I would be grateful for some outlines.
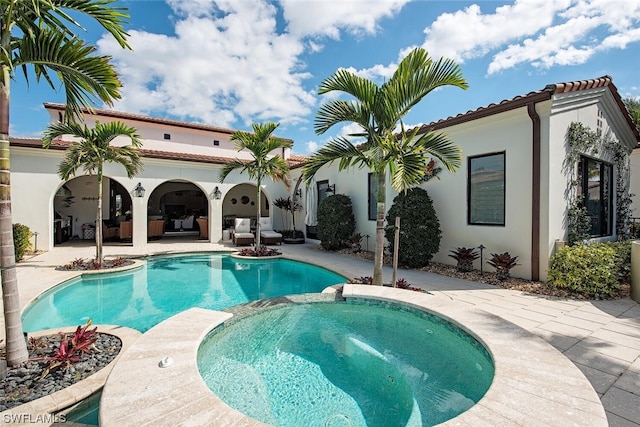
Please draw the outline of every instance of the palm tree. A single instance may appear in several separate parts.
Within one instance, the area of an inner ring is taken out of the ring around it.
[[[232,171],[237,170],[241,173],[247,172],[250,179],[256,179],[257,191],[256,249],[260,247],[261,188],[261,184],[265,178],[270,177],[274,182],[283,181],[286,186],[289,169],[285,160],[279,155],[269,155],[276,150],[284,148],[289,148],[293,145],[290,140],[273,137],[272,134],[279,125],[271,122],[261,124],[256,122],[252,125],[254,133],[238,131],[231,135],[231,141],[235,141],[237,151],[247,150],[253,158],[252,160],[235,159],[225,164],[220,173],[221,184]]]
[[[116,121],[103,124],[97,121],[94,128],[89,128],[83,124],[58,122],[50,125],[43,134],[43,147],[49,148],[53,140],[64,135],[71,135],[81,140],[71,144],[59,166],[59,176],[65,181],[76,175],[79,169],[90,175],[96,175],[98,184],[96,222],[96,255],[95,262],[101,264],[103,259],[102,252],[103,235],[102,230],[102,199],[103,167],[105,163],[118,163],[124,167],[129,178],[133,178],[143,168],[137,148],[141,147],[142,143],[136,129],[121,122]],[[125,146],[113,146],[109,144],[118,136],[124,136],[131,139],[131,145]]]
[[[9,142],[10,83],[15,76],[15,71],[20,69],[28,82],[28,67],[32,65],[36,81],[43,79],[54,89],[58,88],[55,78],[59,79],[65,89],[66,101],[66,120],[80,114],[82,106],[89,106],[94,98],[109,104],[119,98],[120,82],[108,56],[95,56],[95,47],[86,44],[75,36],[73,30],[82,28],[67,12],[84,15],[95,20],[114,37],[122,47],[129,48],[126,42],[127,33],[123,29],[124,20],[128,17],[122,8],[109,6],[114,0],[0,0],[0,242],[0,262],[5,320],[7,363],[13,367],[27,361],[28,355],[21,325],[18,286],[16,277],[12,230],[10,187]]]
[[[371,81],[341,68],[321,83],[317,93],[324,94],[334,91],[340,91],[352,96],[355,100],[332,100],[322,105],[316,116],[315,127],[316,134],[322,134],[335,125],[342,122],[353,122],[361,127],[363,131],[347,135],[364,141],[359,147],[343,136],[333,139],[313,155],[303,168],[303,176],[307,184],[321,167],[339,160],[339,171],[354,166],[365,167],[372,171],[377,183],[377,206],[376,239],[373,284],[382,285],[382,276],[387,170],[390,176],[392,188],[400,192],[419,184],[430,168],[431,157],[435,157],[450,171],[454,171],[461,165],[461,151],[445,135],[428,130],[424,131],[417,129],[409,133],[405,131],[402,119],[419,101],[436,88],[449,85],[464,89],[468,87],[459,67],[454,61],[447,59],[432,60],[423,48],[415,48],[404,58],[391,78],[380,86]],[[400,135],[395,134],[399,122],[401,130]]]

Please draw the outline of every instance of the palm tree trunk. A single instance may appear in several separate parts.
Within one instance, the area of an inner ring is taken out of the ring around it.
[[[16,271],[11,208],[10,159],[9,126],[9,102],[10,84],[9,67],[3,66],[0,87],[0,263],[6,338],[6,355],[7,365],[16,366],[25,362],[28,358],[28,354],[21,321],[20,304]]]
[[[255,249],[259,248],[261,243],[260,232],[261,205],[261,180],[262,179],[258,178],[257,183],[257,203],[256,201],[257,209],[256,234],[256,244]]]
[[[102,208],[102,180],[103,180],[101,167],[97,172],[98,188],[97,213],[96,214],[96,256],[95,260],[98,264],[102,264],[102,255],[103,251],[102,245],[103,241]]]
[[[376,243],[374,257],[374,273],[372,283],[374,285],[383,286],[383,273],[384,241],[385,238],[384,233],[385,209],[386,197],[386,172],[379,172],[375,174],[377,181],[378,188],[377,201],[376,230]]]

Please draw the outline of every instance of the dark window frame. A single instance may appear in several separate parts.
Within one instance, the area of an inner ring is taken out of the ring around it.
[[[614,167],[612,163],[596,158],[581,155],[577,166],[578,188],[578,196],[582,197],[581,205],[587,208],[587,211],[592,221],[592,228],[590,231],[590,237],[595,238],[613,236],[614,220],[615,216],[614,203]],[[589,213],[588,205],[590,200],[589,195],[589,179],[583,179],[584,171],[588,171],[590,163],[599,163],[599,188],[598,192],[599,210],[597,217],[599,223],[594,225],[593,221],[597,218]],[[608,179],[608,189],[603,185]],[[605,190],[608,190],[608,194],[605,194]]]
[[[506,151],[500,151],[473,156],[469,156],[467,162],[467,225],[473,225],[502,227],[506,226]],[[493,156],[502,156],[503,168],[502,204],[502,222],[492,222],[474,221],[472,213],[472,202],[473,198],[472,191],[472,161]]]

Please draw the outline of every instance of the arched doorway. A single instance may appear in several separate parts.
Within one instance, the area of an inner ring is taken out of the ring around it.
[[[209,200],[206,193],[192,182],[180,180],[172,180],[163,183],[154,189],[149,198],[147,206],[148,234],[148,240],[157,240],[164,237],[178,237],[196,239],[208,239],[208,222],[202,220],[208,218],[209,210]]]
[[[251,218],[252,226],[255,226],[256,216],[256,206],[257,188],[255,184],[243,183],[232,187],[225,195],[222,208],[223,222],[223,230],[227,230],[234,227],[235,218]],[[271,204],[267,195],[262,190],[261,195],[261,217],[270,217]]]
[[[53,223],[54,245],[58,245],[73,239],[88,240],[95,240],[96,215],[98,194],[98,184],[97,177],[92,174],[73,178],[66,182],[56,191],[53,201]],[[127,190],[117,181],[109,177],[103,177],[103,194],[102,209],[104,241],[130,241],[132,235],[119,233],[122,222],[131,221],[132,200]]]

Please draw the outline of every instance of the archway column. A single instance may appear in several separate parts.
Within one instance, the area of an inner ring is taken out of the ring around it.
[[[222,216],[223,198],[216,200],[217,199],[211,200],[210,209],[209,222],[209,230],[210,242],[214,243],[222,241],[222,230],[223,226],[222,221]]]
[[[149,192],[142,197],[136,197],[133,194],[132,201],[132,212],[133,228],[132,243],[136,252],[145,252],[147,245],[147,205],[149,197]]]

